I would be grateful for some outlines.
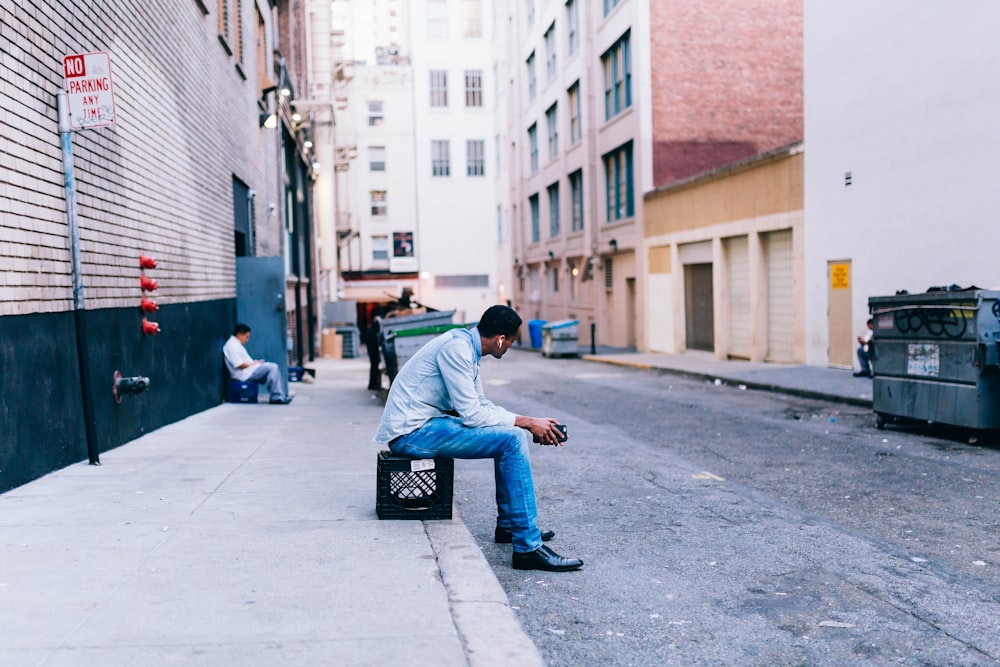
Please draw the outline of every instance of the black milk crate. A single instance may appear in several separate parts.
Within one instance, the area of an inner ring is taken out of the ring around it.
[[[386,449],[378,453],[377,466],[377,492],[376,511],[379,519],[452,519],[454,464],[453,458],[415,459],[396,455]]]

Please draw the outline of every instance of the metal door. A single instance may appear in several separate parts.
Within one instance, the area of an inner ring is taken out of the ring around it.
[[[713,290],[713,266],[710,262],[700,264],[689,264],[684,266],[686,348],[710,351],[714,351],[714,313]]]
[[[751,354],[750,298],[749,277],[749,237],[742,236],[723,240],[727,265],[728,287],[729,343],[728,356],[738,358],[749,359]]]
[[[789,362],[794,361],[795,322],[793,240],[792,230],[782,230],[762,235],[766,266],[767,292],[767,353],[766,357],[767,361]]]
[[[285,266],[283,256],[270,257],[242,257],[236,259],[237,281],[236,315],[238,321],[251,326],[251,338],[246,348],[254,359],[262,358],[278,364],[282,373],[281,377],[287,382],[288,350],[288,333],[285,306]]]

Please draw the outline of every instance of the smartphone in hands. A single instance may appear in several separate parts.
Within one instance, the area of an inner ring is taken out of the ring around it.
[[[568,441],[568,433],[567,426],[562,424],[555,424],[556,429],[560,432],[560,434],[557,439],[557,442],[562,443]],[[540,444],[548,444],[546,443],[542,443],[538,438],[533,436],[533,441]]]

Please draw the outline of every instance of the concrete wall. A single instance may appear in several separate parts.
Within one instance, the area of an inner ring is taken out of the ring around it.
[[[852,260],[851,295],[853,322],[843,335],[852,337],[865,328],[868,296],[890,295],[901,288],[917,293],[932,286],[953,284],[992,287],[1000,285],[996,248],[1000,245],[1000,227],[995,223],[1000,197],[995,181],[1000,169],[1000,135],[997,131],[997,112],[1000,102],[1000,45],[994,30],[1000,22],[1000,4],[983,0],[963,3],[960,9],[943,3],[892,1],[873,3],[856,0],[836,3],[808,0],[805,4],[806,126],[805,203],[807,215],[806,268],[808,312],[807,362],[819,365],[827,363],[828,337],[826,265],[830,260]]]

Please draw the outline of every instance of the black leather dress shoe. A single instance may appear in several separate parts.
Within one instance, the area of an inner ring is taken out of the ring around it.
[[[498,527],[495,530],[494,539],[495,543],[502,544],[508,544],[512,543],[512,530],[509,528]],[[541,533],[541,540],[544,542],[550,541],[555,535],[554,531],[548,530],[543,530]]]
[[[582,560],[563,558],[548,547],[544,545],[534,551],[526,553],[513,552],[512,563],[513,569],[526,570],[541,570],[553,572],[564,572],[579,569],[583,564]]]

